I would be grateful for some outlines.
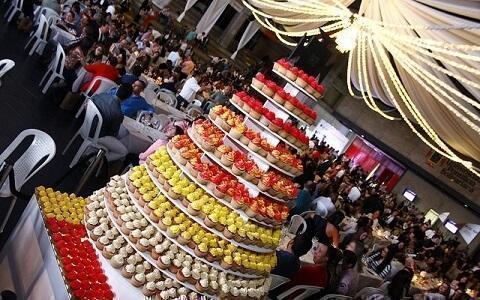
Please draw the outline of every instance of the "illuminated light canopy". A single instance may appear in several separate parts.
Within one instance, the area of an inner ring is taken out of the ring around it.
[[[396,109],[409,127],[424,143],[439,153],[464,166],[480,177],[480,170],[472,164],[472,159],[480,162],[480,22],[480,4],[474,0],[451,1],[441,0],[363,0],[358,13],[351,12],[348,7],[355,0],[242,0],[259,23],[276,34],[280,41],[288,45],[295,46],[301,36],[316,36],[322,31],[334,38],[339,52],[348,53],[347,84],[350,95],[362,97],[369,108],[390,120],[396,119],[380,109],[374,99],[379,99],[387,105]]]

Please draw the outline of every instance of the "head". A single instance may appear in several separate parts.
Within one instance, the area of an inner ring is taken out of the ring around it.
[[[338,228],[340,224],[343,220],[345,216],[343,212],[339,211],[335,211],[334,213],[327,218],[327,221],[333,225],[337,228]]]
[[[314,246],[313,251],[313,260],[315,264],[326,265],[329,259],[329,255],[334,251],[330,249],[334,247],[332,246],[326,245],[322,243],[318,243]]]
[[[311,239],[303,235],[299,235],[297,236],[288,242],[287,248],[289,251],[297,257],[300,257],[306,254],[310,249],[312,245]]]
[[[406,291],[404,290],[410,285],[413,275],[411,272],[406,269],[403,269],[394,275],[389,286],[388,287],[388,293],[392,300],[399,300],[403,298]]]
[[[101,56],[103,56],[104,50],[103,46],[99,44],[97,45],[96,46],[94,50],[94,55],[98,57]]]
[[[66,22],[71,24],[74,23],[75,19],[75,13],[72,11],[70,11],[66,14],[65,19]]]
[[[138,95],[145,89],[146,85],[144,81],[140,80],[136,80],[132,85],[132,90],[133,94]]]
[[[112,66],[116,66],[118,63],[118,59],[117,61],[116,57],[112,56],[109,56],[106,62],[108,64]]]
[[[193,74],[192,75],[193,78],[194,76],[198,83],[201,80],[202,76],[202,74],[200,70],[194,70]]]
[[[343,250],[343,260],[342,267],[344,270],[349,269],[353,269],[357,262],[357,257],[355,253],[354,252],[349,250],[345,250],[344,252]]]
[[[133,66],[131,71],[134,76],[139,77],[140,77],[140,76],[143,72],[143,67],[141,65],[137,64]]]
[[[132,89],[130,85],[120,85],[116,93],[116,97],[121,101],[122,101],[130,97],[131,93],[132,93]]]

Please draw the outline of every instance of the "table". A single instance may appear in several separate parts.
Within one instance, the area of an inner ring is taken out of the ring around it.
[[[167,139],[166,135],[160,131],[145,125],[133,119],[125,116],[121,126],[129,132],[125,135],[120,132],[120,140],[127,148],[130,153],[139,154],[147,150],[149,146],[159,139]]]
[[[55,257],[43,219],[35,197],[33,196],[22,215],[17,225],[0,254],[0,290],[13,290],[17,295],[17,299],[41,300],[52,299],[58,300],[71,299],[68,293]],[[118,271],[114,269],[106,259],[96,250],[102,267],[110,285],[118,300],[144,299],[143,295],[139,289],[135,289]]]

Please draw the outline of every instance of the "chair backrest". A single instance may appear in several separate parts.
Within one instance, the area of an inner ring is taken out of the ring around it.
[[[290,281],[290,279],[286,277],[280,276],[281,275],[270,274],[271,282],[269,290],[272,290],[285,283],[289,281]]]
[[[323,288],[315,286],[301,285],[297,285],[282,293],[276,298],[280,300],[290,299],[290,295],[295,294],[293,293],[297,294],[297,291],[301,291],[303,292],[293,298],[295,300],[302,300],[307,298],[315,294],[320,292]]]
[[[56,151],[56,146],[54,140],[45,132],[35,129],[28,129],[21,132],[15,139],[0,155],[0,164],[3,164],[4,162],[27,137],[33,136],[33,140],[29,146],[25,151],[15,162],[13,166],[16,190],[19,191],[23,184],[27,181],[49,162],[53,159]]]
[[[291,219],[287,231],[288,229],[288,232],[295,235],[299,234],[303,234],[306,230],[307,225],[306,222],[302,216],[298,215],[293,215]],[[299,233],[299,230],[301,227],[301,231]]]
[[[15,65],[15,63],[13,60],[7,59],[3,59],[1,60],[0,61],[0,78],[7,72],[12,69]]]
[[[21,10],[23,6],[23,0],[15,0],[15,4],[14,4],[17,9]]]
[[[352,297],[338,294],[329,294],[324,296],[319,300],[334,300],[338,299],[339,300],[346,300],[353,299]]]
[[[94,103],[88,98],[87,103],[86,112],[84,120],[80,129],[80,133],[83,138],[90,140],[96,143],[98,140],[103,122],[102,116],[100,112]],[[97,121],[95,124],[95,119]],[[93,135],[91,134],[93,131]]]
[[[45,15],[41,14],[39,17],[38,27],[37,28],[34,34],[35,36],[36,37],[42,40],[47,41],[48,31],[49,33],[49,27],[47,17],[46,19]]]
[[[54,15],[50,15],[47,19],[49,29],[52,25],[56,25],[60,20],[61,22],[61,18],[58,16]]]
[[[355,294],[354,299],[360,298],[361,299],[366,298],[364,297],[369,296],[377,294],[384,295],[385,292],[382,290],[378,288],[370,287],[365,287]]]
[[[157,95],[157,98],[161,101],[173,107],[175,107],[177,102],[177,100],[174,94],[172,93],[168,93],[162,90],[160,90]]]
[[[97,94],[109,91],[112,88],[117,86],[117,84],[113,81],[107,78],[100,76],[95,76],[91,81],[87,89],[84,94],[90,97],[96,94]]]
[[[63,74],[63,71],[65,63],[65,58],[66,58],[64,50],[60,43],[57,44],[56,52],[55,56],[52,62],[51,69],[58,74]]]
[[[195,119],[200,116],[203,115],[203,110],[200,108],[196,106],[191,106],[187,111],[186,113],[191,119]]]
[[[34,23],[35,25],[39,23],[40,19],[38,18],[42,15],[43,15],[48,19],[52,16],[54,16],[59,17],[58,13],[54,10],[50,8],[41,6],[38,6],[34,13]]]

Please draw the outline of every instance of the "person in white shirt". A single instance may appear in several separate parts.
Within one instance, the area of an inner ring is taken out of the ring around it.
[[[361,196],[361,192],[359,188],[357,186],[353,186],[350,190],[348,194],[348,199],[353,203],[357,201]]]
[[[180,55],[178,51],[178,47],[174,49],[168,54],[167,59],[168,60],[170,60],[172,64],[173,67],[177,66],[177,62],[178,63],[180,59]]]
[[[184,108],[190,103],[194,100],[197,93],[202,91],[206,87],[202,87],[198,84],[201,78],[201,73],[197,70],[195,70],[191,77],[187,78],[180,92],[177,97],[177,102],[176,109]]]

